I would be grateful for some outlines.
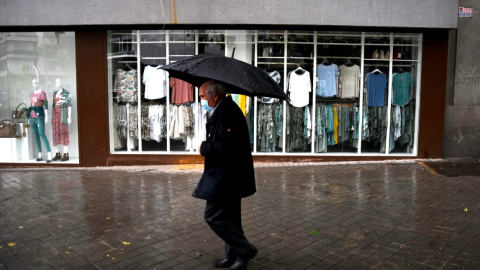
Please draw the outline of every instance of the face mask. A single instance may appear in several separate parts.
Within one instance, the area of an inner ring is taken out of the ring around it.
[[[205,111],[210,112],[212,108],[208,105],[208,100],[201,100],[201,105]]]
[[[206,100],[201,100],[201,105],[205,111],[210,112],[212,109],[213,108],[209,106],[208,103],[208,102],[211,97],[211,96]]]

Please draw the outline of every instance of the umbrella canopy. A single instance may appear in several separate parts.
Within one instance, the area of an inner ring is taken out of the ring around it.
[[[288,97],[275,81],[264,71],[254,66],[235,59],[216,54],[201,54],[160,67],[168,72],[170,76],[176,78],[183,80],[195,86],[199,87],[205,82],[211,79],[224,83],[228,93],[233,93],[251,96],[263,96],[289,100]]]

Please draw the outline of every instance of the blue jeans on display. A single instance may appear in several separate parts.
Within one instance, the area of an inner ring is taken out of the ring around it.
[[[40,118],[31,118],[29,119],[29,123],[32,129],[33,134],[37,148],[38,152],[41,153],[42,149],[40,139],[41,138],[44,144],[47,151],[47,152],[51,152],[49,142],[45,134],[45,121],[44,117]]]

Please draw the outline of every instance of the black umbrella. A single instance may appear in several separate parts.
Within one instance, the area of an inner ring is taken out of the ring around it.
[[[216,54],[201,54],[160,67],[169,72],[170,76],[183,80],[195,86],[199,87],[205,82],[211,79],[224,83],[228,93],[233,93],[251,96],[263,96],[289,100],[288,97],[275,81],[264,71],[254,66],[235,59]]]

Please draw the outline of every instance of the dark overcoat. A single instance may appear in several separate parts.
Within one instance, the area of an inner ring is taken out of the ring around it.
[[[223,99],[207,122],[206,127],[206,141],[201,144],[200,151],[201,155],[205,157],[204,168],[204,172],[195,190],[192,195],[198,198],[208,200],[215,200],[231,198],[241,198],[249,196],[256,192],[256,188],[252,154],[251,156],[249,133],[245,117],[236,103],[228,96]]]

